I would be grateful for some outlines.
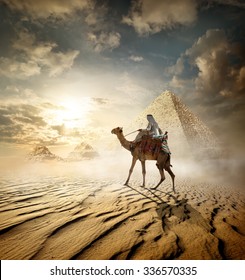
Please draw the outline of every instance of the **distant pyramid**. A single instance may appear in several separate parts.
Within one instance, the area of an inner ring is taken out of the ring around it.
[[[53,160],[60,161],[64,160],[61,157],[57,156],[49,151],[49,150],[46,146],[42,145],[36,145],[33,150],[33,151],[28,154],[27,159],[33,161],[40,161],[38,162],[44,161],[48,161]]]
[[[84,142],[81,143],[75,147],[74,151],[73,151],[68,155],[67,160],[70,161],[80,161],[86,159],[90,159],[94,158],[98,156],[98,153],[94,150],[92,146]]]
[[[176,95],[168,91],[165,91],[152,102],[130,125],[125,133],[135,130],[138,128],[146,128],[147,124],[147,114],[152,114],[159,125],[163,132],[168,131],[169,138],[168,143],[173,156],[180,157],[188,154],[197,157],[218,157],[221,151],[218,139],[216,137],[206,125],[186,107]]]

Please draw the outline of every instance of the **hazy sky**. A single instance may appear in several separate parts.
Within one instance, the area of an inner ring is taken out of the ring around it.
[[[104,0],[44,0],[40,1],[30,0],[0,0],[0,140],[1,144],[0,155],[5,155],[19,147],[41,143],[54,146],[79,143],[82,137],[89,137],[98,141],[103,133],[110,133],[111,128],[125,125],[150,103],[156,97],[165,90],[173,91],[218,134],[225,139],[232,138],[232,145],[244,144],[244,98],[245,76],[244,56],[245,50],[244,40],[245,36],[243,20],[245,13],[245,1],[233,0],[210,0],[206,1],[188,0]]]

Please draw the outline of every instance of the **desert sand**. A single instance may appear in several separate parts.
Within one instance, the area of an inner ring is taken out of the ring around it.
[[[0,259],[106,259],[241,259],[245,259],[245,209],[244,205],[245,197],[243,189],[217,182],[210,182],[191,171],[189,177],[178,169],[178,163],[174,162],[173,170],[176,175],[176,193],[172,192],[170,176],[166,173],[166,179],[157,190],[150,189],[159,181],[159,175],[153,163],[148,161],[147,166],[146,188],[141,188],[141,177],[140,164],[136,169],[128,186],[124,186],[130,162],[130,156],[116,166],[114,162],[101,162],[93,160],[81,163],[56,163],[51,167],[46,164],[39,163],[23,167],[21,172],[2,172],[0,190],[1,195],[0,204]]]

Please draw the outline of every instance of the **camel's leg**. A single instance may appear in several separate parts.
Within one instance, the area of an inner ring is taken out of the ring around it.
[[[170,167],[171,166],[168,166],[165,168],[166,170],[170,175],[172,179],[173,192],[175,193],[175,175],[172,171]]]
[[[156,165],[159,170],[161,177],[160,181],[159,182],[156,186],[156,187],[151,188],[153,189],[157,189],[159,186],[165,179],[164,171],[163,166],[162,164],[157,163]]]
[[[124,185],[128,185],[129,180],[132,173],[137,160],[137,158],[133,157],[132,159],[132,163],[130,169],[129,170],[129,174],[127,179]]]
[[[145,187],[145,178],[146,172],[145,161],[143,161],[145,160],[141,161],[142,168],[143,182],[142,187]]]

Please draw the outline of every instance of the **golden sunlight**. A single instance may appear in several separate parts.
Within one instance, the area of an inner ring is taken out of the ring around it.
[[[79,100],[71,99],[70,98],[64,99],[56,104],[58,105],[56,109],[52,110],[53,111],[49,113],[49,122],[53,125],[60,125],[64,124],[66,128],[70,128],[70,129],[79,127],[80,128],[84,127],[89,122],[88,115],[92,108],[92,103],[90,98],[88,97],[83,97],[83,98]]]

